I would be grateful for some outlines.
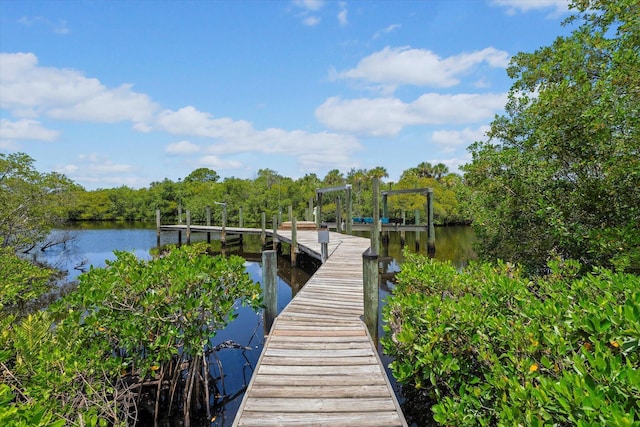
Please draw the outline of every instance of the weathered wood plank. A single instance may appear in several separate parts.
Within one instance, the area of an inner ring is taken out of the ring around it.
[[[261,427],[266,425],[289,426],[322,427],[351,427],[355,426],[368,427],[385,427],[402,426],[403,424],[396,412],[380,412],[372,413],[356,412],[347,414],[345,413],[316,413],[310,412],[306,413],[286,414],[266,414],[262,412],[253,413],[250,411],[246,411],[246,417],[243,417],[238,426],[249,427]]]

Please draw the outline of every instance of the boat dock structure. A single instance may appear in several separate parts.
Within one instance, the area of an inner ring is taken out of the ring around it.
[[[315,229],[294,228],[270,230],[245,228],[225,228],[224,232],[230,234],[265,234],[272,239],[273,247],[282,242],[291,244],[291,253],[303,252],[323,262],[317,271],[272,322],[261,355],[232,426],[408,426],[377,351],[377,323],[368,326],[365,305],[374,306],[377,317],[378,258],[370,252],[371,241],[367,238],[327,231],[323,236]],[[208,226],[190,226],[189,232],[223,233],[222,227]],[[186,225],[159,225],[159,230],[187,232]],[[367,296],[367,281],[375,284],[375,296]],[[266,301],[265,323],[270,302]],[[373,280],[367,277],[372,275],[367,271],[375,271]]]

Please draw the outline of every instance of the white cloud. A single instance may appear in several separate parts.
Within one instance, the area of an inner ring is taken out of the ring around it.
[[[440,130],[432,132],[431,140],[442,148],[445,153],[452,152],[456,149],[463,146],[467,146],[473,143],[473,142],[486,139],[486,134],[490,128],[488,125],[484,125],[475,129],[467,128],[460,130]]]
[[[74,181],[92,184],[96,188],[104,188],[115,187],[125,185],[136,188],[148,185],[148,181],[139,175],[140,171],[132,165],[121,163],[115,163],[106,156],[95,153],[78,155],[75,162],[59,166],[55,168],[57,172],[65,174]]]
[[[293,3],[296,6],[302,9],[309,11],[314,11],[314,12],[319,10],[323,7],[325,2],[322,0],[294,0]]]
[[[397,29],[401,28],[401,24],[391,24],[385,28],[376,32],[372,37],[374,40],[379,38],[380,37],[385,34],[389,34]]]
[[[551,13],[546,18],[556,18],[569,11],[569,0],[491,0],[490,4],[500,7],[506,8],[506,14],[513,15],[517,13],[524,13],[535,10],[545,10],[552,9]]]
[[[186,140],[170,143],[165,149],[166,152],[171,154],[184,155],[192,154],[200,151],[200,147],[198,145],[194,144]]]
[[[374,53],[362,59],[356,67],[333,75],[333,77],[345,79],[357,79],[393,87],[403,84],[437,87],[450,87],[456,85],[460,82],[459,77],[468,72],[481,63],[486,63],[493,68],[503,68],[508,65],[509,57],[508,53],[491,47],[469,53],[463,53],[443,59],[432,51],[421,49],[413,49],[409,47],[392,48],[387,47],[382,50]]]
[[[242,167],[242,163],[234,160],[225,160],[221,159],[217,156],[213,155],[207,155],[199,159],[199,165],[206,167],[212,168],[217,170],[234,169],[238,169]]]
[[[13,141],[18,140],[54,141],[59,135],[60,132],[43,127],[39,121],[27,119],[12,121],[4,118],[0,120],[0,139]]]
[[[411,103],[406,103],[396,98],[367,98],[344,100],[338,97],[331,97],[316,109],[315,113],[318,120],[326,126],[337,131],[376,136],[391,136],[396,135],[406,126],[415,125],[456,124],[475,123],[492,118],[496,112],[502,110],[507,100],[507,93],[469,94],[448,94],[426,93]]]
[[[147,95],[134,92],[131,85],[124,84],[116,88],[108,88],[101,84],[98,79],[85,77],[79,71],[39,66],[37,57],[31,53],[0,53],[0,60],[0,108],[9,110],[14,116],[35,118],[41,116],[46,116],[62,120],[111,123],[125,121],[140,124],[150,120],[158,107]]]
[[[32,17],[22,16],[17,22],[27,27],[43,25],[49,28],[53,33],[62,35],[70,33],[70,31],[65,20],[61,20],[54,22],[49,19],[39,16]]]
[[[309,26],[315,26],[319,24],[321,20],[321,19],[315,16],[308,16],[310,17],[306,17],[303,21],[304,25]]]
[[[340,10],[337,16],[338,22],[339,22],[341,26],[346,26],[348,23],[348,12],[346,7],[346,3],[342,2],[339,3],[340,9]]]
[[[276,128],[271,128],[263,130],[256,130],[250,122],[241,120],[233,120],[229,118],[215,118],[211,114],[199,111],[190,105],[177,111],[166,110],[160,113],[156,125],[157,129],[176,135],[209,138],[214,140],[207,150],[208,153],[219,156],[241,153],[253,152],[267,154],[274,154],[294,157],[301,166],[313,166],[326,165],[335,163],[340,165],[349,164],[350,154],[363,148],[355,137],[326,132],[312,133],[300,130],[289,131]]]

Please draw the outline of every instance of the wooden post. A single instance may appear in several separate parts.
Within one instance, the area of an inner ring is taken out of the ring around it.
[[[387,202],[388,196],[387,194],[383,194],[382,197],[382,217],[384,218],[388,218]],[[383,233],[382,231],[382,239],[385,244],[389,242],[389,233],[388,231],[384,231]]]
[[[291,238],[292,242],[291,243],[290,254],[291,266],[296,268],[297,264],[297,255],[298,251],[297,236],[297,220],[294,216],[291,219]]]
[[[353,220],[352,207],[352,191],[351,186],[349,186],[346,191],[347,203],[347,208],[346,216],[347,214],[346,225],[346,232],[348,235],[352,235],[352,224]]]
[[[264,325],[265,335],[269,334],[273,323],[277,315],[277,288],[278,284],[277,279],[277,254],[275,250],[262,251],[262,264],[263,288],[265,309],[264,312]]]
[[[406,241],[406,231],[403,229],[402,228],[400,235],[401,242],[401,246],[404,246]],[[404,210],[402,210],[402,224],[403,226],[406,225],[406,211]]]
[[[264,247],[266,243],[266,213],[262,211],[261,216],[261,238],[262,246]]]
[[[222,219],[221,240],[222,246],[226,246],[226,232],[227,212],[227,204],[223,202],[222,207],[223,205]]]
[[[278,223],[278,219],[277,215],[273,215],[273,231],[272,238],[273,250],[277,250],[278,248],[278,237],[277,233]]]
[[[243,210],[240,206],[239,211],[239,228],[243,228],[244,224],[243,223]],[[242,237],[242,234],[241,235]]]
[[[207,205],[206,208],[206,224],[207,226],[211,226],[211,209],[210,205]],[[207,231],[207,242],[208,244],[211,243],[211,235],[210,231]]]
[[[161,228],[161,214],[160,209],[156,209],[156,217],[157,237],[157,244],[158,250],[160,247],[160,243],[161,231],[160,226]]]
[[[190,211],[188,210],[186,210],[186,241],[188,246],[190,244],[191,232],[191,218]]]
[[[371,249],[377,256],[379,249],[379,241],[380,237],[379,226],[380,219],[379,204],[379,178],[373,178],[373,192],[373,223],[371,229]]]
[[[339,234],[340,233],[342,232],[341,225],[342,220],[341,213],[341,200],[338,196],[336,204],[336,230]]]
[[[316,225],[318,229],[320,228],[322,212],[322,193],[317,193],[317,200],[318,200],[317,204]]]
[[[182,224],[182,206],[180,203],[178,206],[178,224]]]
[[[378,254],[370,248],[363,253],[363,286],[364,308],[364,321],[373,340],[376,347],[378,342],[378,302],[379,298],[378,273]]]
[[[435,253],[435,230],[433,216],[433,207],[434,203],[433,196],[434,196],[433,189],[429,188],[427,195],[427,202],[428,224],[427,242],[428,253]]]
[[[420,244],[420,231],[415,231],[415,244],[416,250],[419,250]],[[415,215],[415,225],[418,226],[420,225],[420,211],[416,209],[414,213]]]
[[[288,220],[291,221],[292,221],[293,217],[293,208],[292,206],[288,206]]]
[[[308,211],[306,219],[306,221],[312,221],[313,219],[313,198],[310,198],[309,200],[308,207]]]

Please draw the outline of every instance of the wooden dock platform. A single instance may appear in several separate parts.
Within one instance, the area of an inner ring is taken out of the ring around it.
[[[275,320],[233,425],[241,426],[407,426],[406,422],[373,343],[361,318],[363,314],[363,267],[362,254],[369,246],[369,239],[330,232],[329,258]],[[311,253],[320,254],[320,245],[317,241],[317,232],[300,230],[298,234],[298,244]],[[290,241],[292,232],[280,229],[277,234],[282,241]]]

